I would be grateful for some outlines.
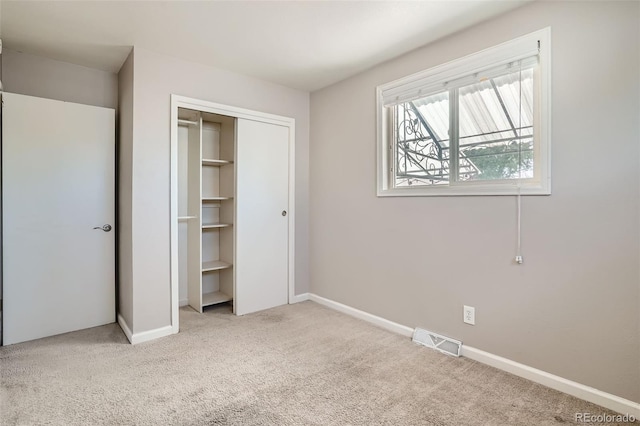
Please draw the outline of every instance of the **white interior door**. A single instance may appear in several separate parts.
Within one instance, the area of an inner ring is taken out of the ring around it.
[[[285,304],[288,302],[288,231],[289,127],[243,119],[237,119],[236,223],[236,228],[235,291],[235,313],[241,315]]]
[[[5,345],[100,325],[115,322],[115,231],[104,232],[101,227],[114,224],[114,198],[115,110],[20,95],[4,93],[2,137],[3,265],[3,341]]]

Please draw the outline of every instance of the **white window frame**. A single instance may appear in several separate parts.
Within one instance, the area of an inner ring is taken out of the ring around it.
[[[550,106],[551,94],[551,58],[550,47],[551,31],[549,27],[464,57],[377,87],[377,193],[378,197],[391,196],[441,196],[476,195],[551,195],[550,145],[551,139],[551,110]],[[391,132],[389,108],[385,106],[391,96],[406,97],[408,93],[433,93],[435,87],[443,87],[446,82],[503,64],[507,64],[534,54],[537,49],[539,63],[534,73],[534,97],[534,179],[520,180],[516,179],[504,180],[454,182],[447,185],[419,185],[408,187],[394,187],[394,167],[395,146]]]

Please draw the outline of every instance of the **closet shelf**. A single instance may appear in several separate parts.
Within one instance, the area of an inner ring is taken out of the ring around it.
[[[222,228],[232,226],[232,224],[224,223],[203,223],[202,225],[202,229],[209,229]]]
[[[194,121],[186,119],[182,119],[178,118],[178,124],[181,125],[187,126],[190,125],[199,125],[199,121]]]
[[[202,200],[204,202],[210,202],[219,201],[230,200],[233,198],[231,197],[203,197]]]
[[[205,293],[202,296],[202,307],[226,302],[230,301],[234,298],[220,291],[215,291],[217,292]]]
[[[209,261],[207,262],[203,262],[202,265],[202,272],[206,272],[219,270],[226,269],[231,267],[233,266],[229,263],[222,261]]]
[[[202,159],[202,165],[205,166],[213,166],[217,167],[232,164],[234,163],[231,161],[215,159]]]

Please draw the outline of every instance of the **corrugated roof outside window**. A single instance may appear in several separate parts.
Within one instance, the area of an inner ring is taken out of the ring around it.
[[[455,181],[516,179],[533,177],[533,67],[495,77],[487,78],[472,84],[401,104],[395,106],[396,142],[396,186],[448,184],[450,180],[450,125],[457,125],[458,174]],[[458,117],[450,117],[449,97],[458,94]]]

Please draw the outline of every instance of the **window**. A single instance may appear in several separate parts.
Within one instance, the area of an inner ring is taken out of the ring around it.
[[[544,194],[550,194],[549,145],[549,48],[550,32],[548,28],[443,65],[378,87],[378,195],[383,196]]]

